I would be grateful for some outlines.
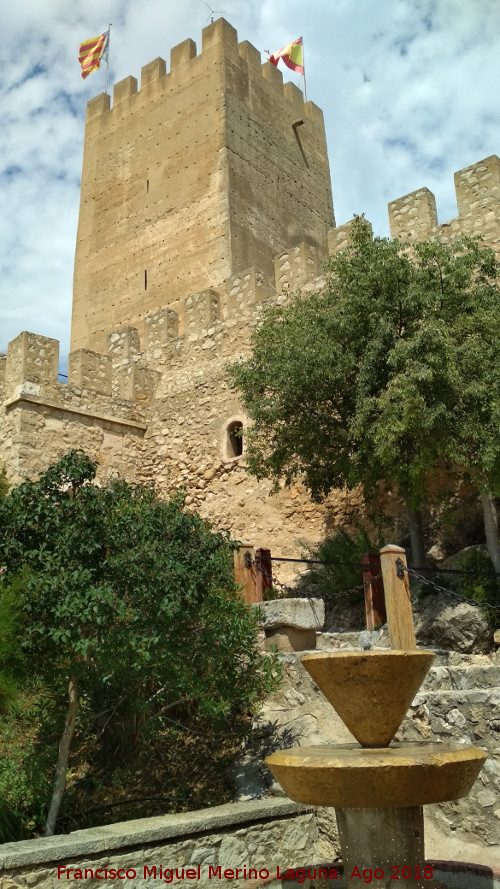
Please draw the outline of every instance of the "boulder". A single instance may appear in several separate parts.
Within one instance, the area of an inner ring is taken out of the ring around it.
[[[493,631],[486,613],[483,608],[470,605],[464,602],[452,601],[440,595],[427,595],[419,598],[413,607],[416,636],[418,645],[423,646],[429,645],[466,653],[486,653],[493,649]]]

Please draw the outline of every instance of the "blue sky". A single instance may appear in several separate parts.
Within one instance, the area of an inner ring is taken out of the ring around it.
[[[216,14],[223,14],[238,31],[240,40],[249,40],[262,52],[276,50],[299,35],[304,39],[308,97],[324,109],[336,220],[340,225],[357,213],[365,213],[378,235],[388,235],[387,202],[425,185],[435,193],[441,223],[457,215],[452,173],[492,154],[500,154],[500,3],[496,0],[269,0],[213,0]],[[2,35],[0,50],[0,352],[23,329],[60,339],[62,356],[69,346],[73,263],[76,234],[86,100],[104,90],[104,68],[82,81],[77,59],[79,43],[105,30],[111,21],[110,85],[130,74],[139,77],[141,66],[160,55],[168,61],[171,47],[190,36],[200,46],[202,29],[211,18],[204,0],[19,0],[1,13]],[[299,80],[296,75],[283,68],[285,79]]]

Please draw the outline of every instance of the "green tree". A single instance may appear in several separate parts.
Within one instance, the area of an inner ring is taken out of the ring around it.
[[[413,564],[425,564],[425,551],[419,513],[432,475],[446,464],[462,465],[471,464],[473,451],[479,461],[484,436],[472,420],[478,439],[475,443],[465,433],[466,391],[471,392],[471,369],[465,358],[474,351],[477,361],[474,378],[498,405],[498,389],[489,389],[495,375],[498,383],[498,363],[492,368],[493,350],[481,353],[481,343],[488,329],[488,343],[499,334],[498,266],[492,252],[473,240],[463,240],[449,248],[431,240],[410,249],[404,243],[372,237],[369,225],[360,217],[353,223],[351,247],[329,261],[325,289],[306,298],[297,293],[287,307],[271,307],[253,336],[251,356],[230,367],[230,380],[240,389],[245,409],[253,422],[247,452],[249,470],[259,478],[274,478],[275,488],[300,476],[316,501],[322,500],[333,488],[362,484],[367,502],[380,496],[380,483],[392,486],[406,501],[411,536]],[[488,445],[494,450],[498,461],[498,443]]]
[[[17,629],[28,669],[52,686],[67,681],[68,705],[60,742],[54,789],[44,834],[53,833],[65,785],[68,757],[81,695],[85,694],[86,704],[98,703],[108,721],[119,719],[128,731],[128,744],[147,719],[160,724],[165,713],[174,708],[200,713],[210,725],[241,718],[275,685],[273,661],[258,654],[255,644],[256,620],[237,593],[232,576],[230,544],[225,535],[214,533],[202,519],[185,511],[181,497],[167,501],[159,499],[151,487],[132,486],[117,479],[102,487],[93,484],[97,465],[82,453],[74,450],[48,469],[37,482],[26,481],[0,502],[0,561],[8,566],[8,573],[26,572],[16,605]]]

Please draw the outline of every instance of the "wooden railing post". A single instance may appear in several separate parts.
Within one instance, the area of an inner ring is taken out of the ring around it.
[[[386,611],[384,595],[384,588],[381,573],[381,563],[379,553],[368,552],[361,555],[362,563],[367,566],[363,571],[363,577],[365,602],[366,624],[368,630],[372,630],[385,624],[386,620]]]
[[[254,547],[249,544],[241,544],[239,548],[234,553],[234,577],[236,584],[242,588],[241,594],[243,599],[250,604],[258,601],[256,587],[256,576],[254,560]]]
[[[260,547],[255,551],[255,578],[257,602],[261,602],[265,600],[265,589],[272,589],[272,571],[271,552],[269,549]]]
[[[409,585],[409,577],[407,571],[403,570],[407,565],[405,550],[397,545],[386,545],[380,552],[381,566],[385,598],[385,602],[391,649],[408,650],[416,649],[416,645]]]

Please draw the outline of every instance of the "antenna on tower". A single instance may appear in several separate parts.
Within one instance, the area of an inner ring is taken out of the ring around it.
[[[217,10],[213,8],[213,3],[210,4],[206,3],[205,4],[210,11],[210,22],[213,23],[214,21],[214,15],[217,14],[221,14],[226,12],[223,10]]]

